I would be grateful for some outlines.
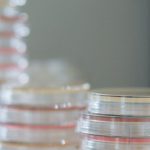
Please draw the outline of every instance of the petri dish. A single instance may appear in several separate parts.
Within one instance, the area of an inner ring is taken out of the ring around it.
[[[5,71],[9,70],[7,71],[16,70],[22,70],[26,69],[27,65],[28,67],[28,62],[26,58],[24,56],[16,55],[10,56],[12,55],[1,55],[0,58],[0,71]]]
[[[11,23],[1,22],[0,27],[0,37],[7,38],[16,37],[20,38],[18,37],[25,37],[29,35],[30,31],[26,24],[22,23]]]
[[[21,39],[13,38],[8,39],[2,38],[0,40],[0,51],[1,53],[5,51],[8,53],[14,51],[12,52],[16,52],[20,54],[21,53],[25,53],[27,49],[26,43],[22,40]]]
[[[74,143],[76,142],[70,143],[65,143],[64,141],[60,141],[63,143],[44,144],[31,144],[19,143],[3,142],[0,143],[0,150],[23,150],[21,149],[26,150],[79,150],[79,143]]]
[[[3,73],[0,73],[0,81],[2,84],[2,85],[1,89],[5,88],[18,87],[24,86],[24,85],[28,83],[29,79],[29,77],[25,72],[11,71],[7,72],[9,71],[5,72],[3,70]],[[2,93],[4,92],[0,92],[0,98]],[[7,97],[6,94],[5,96]]]
[[[18,6],[22,6],[26,4],[27,0],[0,0],[0,7],[8,6],[13,7]]]
[[[0,126],[0,141],[7,142],[9,142],[34,143],[44,144],[49,143],[49,144],[54,143],[61,143],[61,141],[63,141],[67,143],[74,142],[78,142],[79,139],[77,134],[74,133],[75,124],[66,125],[58,126],[42,125],[44,126],[32,125],[14,124],[7,124],[1,123]]]
[[[15,55],[19,55],[17,54],[21,55],[25,54],[25,50],[22,50],[24,51],[17,49],[13,48],[9,47],[11,48],[4,47],[0,47],[0,55],[12,55],[10,56]]]
[[[3,123],[9,123],[34,125],[63,125],[72,124],[76,124],[76,122],[79,118],[85,107],[73,107],[61,109],[55,109],[42,107],[38,107],[20,106],[15,106],[9,105],[11,106],[4,105],[6,106],[2,105],[0,107],[0,122]]]
[[[88,111],[91,113],[99,114],[116,115],[135,116],[150,116],[150,89],[148,88],[116,88],[114,89],[104,89],[93,91],[89,94],[89,104]]]
[[[89,89],[89,84],[83,84],[79,85],[73,85],[61,87],[24,87],[9,89],[3,89],[2,92],[4,94],[0,95],[2,96],[0,103],[0,104],[15,105],[22,105],[38,107],[47,107],[53,109],[59,109],[66,108],[79,107],[79,108],[87,106],[87,100],[86,102],[87,97],[87,93]]]
[[[94,135],[121,137],[125,137],[140,138],[149,138],[150,136],[150,117],[131,117],[115,116],[101,115],[97,115],[86,113],[82,115],[82,116],[78,122],[78,130],[80,133]]]
[[[28,19],[28,15],[25,13],[19,12],[21,13],[18,13],[14,15],[10,16],[11,15],[3,14],[3,12],[0,16],[0,21],[7,23],[12,23],[10,24],[15,23],[26,23]]]
[[[89,137],[85,137],[82,144],[82,150],[98,150],[102,149],[109,150],[149,150],[150,146],[150,139],[146,139],[142,138],[143,139],[137,138],[132,139],[130,138],[122,138],[112,137],[96,136],[87,136]]]

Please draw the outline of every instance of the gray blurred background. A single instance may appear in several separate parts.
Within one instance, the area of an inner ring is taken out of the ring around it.
[[[56,58],[65,59],[78,66],[85,76],[94,87],[123,86],[150,86],[150,46],[149,42],[150,38],[150,0],[29,0],[24,10],[29,13],[30,19],[31,34],[28,40],[30,58],[39,59],[37,58],[48,59]]]

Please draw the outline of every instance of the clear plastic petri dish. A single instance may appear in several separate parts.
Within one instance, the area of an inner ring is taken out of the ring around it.
[[[66,142],[62,140],[61,142],[63,143],[59,144],[61,143],[45,144],[33,144],[17,143],[12,143],[6,142],[8,143],[1,142],[0,145],[0,150],[79,150],[79,143],[64,143]]]
[[[14,71],[10,72],[12,71],[8,72],[6,74],[6,71],[4,75],[4,72],[2,75],[0,72],[0,82],[2,83],[3,89],[4,87],[6,88],[15,87],[19,87],[23,86],[28,83],[29,79],[28,73],[27,75],[25,72],[23,72],[19,73]],[[4,92],[0,92],[0,94],[2,93]]]
[[[11,88],[14,85],[16,87],[15,85],[20,85],[18,86],[26,84],[29,80],[29,76],[26,74],[24,69],[26,68],[23,68],[15,64],[0,64],[0,81],[3,81],[4,84],[2,85],[12,85]]]
[[[98,115],[90,114],[86,113],[88,114],[83,114],[79,121],[78,122],[78,126],[77,130],[82,133],[86,134],[95,135],[120,137],[124,137],[141,138],[150,138],[150,117],[144,117],[146,118],[140,117],[130,117],[114,116]]]
[[[17,38],[24,37],[28,36],[30,32],[29,28],[26,24],[22,23],[11,23],[1,22],[0,25],[0,37],[6,38],[17,37]]]
[[[61,87],[23,87],[19,88],[7,89],[2,90],[3,95],[2,93],[1,97],[0,104],[15,105],[22,105],[38,107],[47,107],[53,109],[62,109],[66,108],[79,107],[79,108],[87,106],[87,100],[86,102],[87,97],[87,93],[89,89],[89,84],[82,84],[80,85],[73,85]]]
[[[62,109],[56,109],[40,107],[39,108],[35,107],[31,107],[27,106],[28,107],[22,106],[6,106],[2,105],[4,106],[0,106],[0,122],[3,123],[15,123],[33,125],[61,125],[76,124],[76,122],[79,118],[85,107],[74,107]]]
[[[0,73],[1,71],[3,75],[4,72],[11,71],[9,72],[14,71],[19,71],[21,72],[27,68],[28,64],[28,62],[26,58],[23,57],[25,56],[21,56],[17,55],[15,56],[7,55],[1,55],[0,58]]]
[[[0,17],[0,21],[2,22],[9,23],[13,24],[11,23],[26,23],[28,19],[28,15],[25,13],[19,12],[21,13],[18,13],[14,15],[1,14]]]
[[[17,124],[19,125],[13,124],[0,124],[0,141],[6,142],[10,142],[33,143],[37,143],[41,144],[48,143],[50,144],[55,143],[61,143],[61,141],[63,141],[67,143],[78,142],[79,138],[78,139],[78,135],[75,134],[74,130],[75,126],[74,124],[58,126],[53,126],[45,125],[41,126],[31,125],[27,125]]]
[[[89,137],[85,137],[83,141],[81,150],[99,150],[103,149],[104,150],[149,150],[150,146],[150,139],[143,139],[137,138],[133,139],[127,138],[108,137],[98,136],[87,136]]]
[[[12,7],[7,6],[5,7],[1,7],[0,11],[0,15],[3,15],[11,17],[15,16],[19,14],[19,12],[16,8],[12,8]]]
[[[3,80],[7,80],[5,81],[10,80],[14,80],[16,77],[16,79],[20,77],[18,76],[21,76],[25,74],[27,74],[22,71],[18,70],[12,70],[14,69],[10,70],[0,70],[0,79]]]
[[[21,39],[13,38],[8,39],[2,38],[0,40],[0,52],[3,52],[4,54],[4,51],[9,52],[13,52],[11,51],[15,52],[20,53],[25,53],[27,49],[26,43],[22,40]]]
[[[15,38],[16,37],[25,37],[29,35],[30,31],[26,24],[24,23],[11,23],[1,22],[0,25],[0,36],[3,37],[3,36],[6,37],[11,37],[11,36]]]
[[[10,56],[15,55],[24,55],[25,57],[25,50],[22,51],[18,49],[13,48],[9,47],[11,48],[4,47],[0,47],[0,55],[12,55]]]
[[[0,7],[8,6],[13,7],[18,6],[22,6],[26,4],[27,0],[0,0]]]
[[[92,113],[100,114],[115,115],[136,116],[150,116],[150,89],[148,88],[132,88],[130,89],[126,88],[118,88],[114,89],[104,89],[93,91],[89,94],[89,104],[88,111]]]

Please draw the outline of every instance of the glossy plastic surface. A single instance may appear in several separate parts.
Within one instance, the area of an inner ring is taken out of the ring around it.
[[[63,140],[62,143],[45,144],[33,144],[17,143],[8,143],[10,142],[6,143],[2,142],[0,144],[0,150],[78,150],[79,148],[79,143],[65,143]]]
[[[150,139],[138,139],[140,138],[135,139],[123,138],[122,139],[118,138],[106,137],[94,136],[96,137],[92,136],[90,136],[86,138],[85,137],[83,141],[81,150],[102,150],[100,149],[105,150],[149,150],[150,148]]]
[[[0,106],[0,122],[3,123],[15,123],[33,125],[60,125],[75,124],[76,122],[79,118],[81,114],[81,112],[86,108],[84,107],[75,107],[63,109],[55,109],[40,107],[38,108],[34,107],[16,106]]]
[[[33,143],[39,143],[43,144],[50,143],[48,144],[57,143],[61,143],[61,141],[67,142],[76,142],[78,141],[78,137],[75,133],[74,131],[75,126],[74,124],[61,126],[48,126],[44,125],[42,126],[28,125],[24,125],[4,124],[0,124],[0,141],[10,142]]]
[[[0,37],[10,38],[14,37],[15,39],[15,37],[19,38],[28,36],[30,32],[29,29],[26,24],[22,23],[11,23],[1,22],[0,25]]]
[[[8,6],[13,7],[17,6],[21,6],[25,5],[25,4],[27,0],[0,0],[0,7]]]
[[[87,96],[87,90],[89,89],[89,85],[88,84],[84,84],[82,85],[72,86],[68,86],[56,88],[46,87],[48,88],[36,87],[26,87],[11,89],[4,89],[2,92],[0,103],[2,104],[17,105],[25,105],[37,107],[46,107],[56,109],[68,108],[75,107],[85,107],[87,104],[87,100],[86,102]]]
[[[117,88],[119,89],[104,89],[91,92],[89,96],[89,104],[88,111],[92,113],[99,114],[116,115],[135,116],[150,116],[150,89],[148,88],[135,88],[129,89],[125,88],[123,89]]]
[[[131,137],[142,138],[149,137],[150,139],[150,118],[133,117],[129,117],[113,116],[99,115],[87,114],[83,114],[78,123],[78,131],[82,133],[93,135],[113,136],[116,137]]]

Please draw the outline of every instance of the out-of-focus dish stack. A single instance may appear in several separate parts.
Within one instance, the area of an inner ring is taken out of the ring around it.
[[[22,13],[19,9],[21,5],[22,7],[26,2],[26,0],[0,0],[0,81],[6,85],[21,85],[27,82],[29,77],[25,74],[25,70],[28,64],[28,62],[26,56],[26,51],[27,47],[25,42],[23,38],[27,36],[28,36],[29,32],[30,32],[28,27],[27,24],[28,17],[26,13]]]
[[[0,89],[0,150],[74,150],[78,150],[80,141],[78,136],[75,132],[76,123],[82,111],[86,108],[87,104],[86,100],[87,92],[89,89],[89,84],[83,82],[79,79],[77,71],[72,68],[68,63],[64,63],[61,61],[53,61],[49,63],[37,62],[28,66],[28,62],[26,56],[26,51],[27,47],[24,38],[30,33],[27,24],[28,15],[20,12],[19,8],[25,4],[27,0],[0,0],[0,71],[0,82],[4,84]],[[30,79],[28,83],[28,75]]]
[[[150,89],[142,89],[138,88],[126,89],[127,88],[121,89],[105,89],[101,90],[93,91],[89,94],[89,104],[87,112],[83,114],[78,123],[78,130],[83,138],[81,149],[84,150],[142,150],[150,150]]]
[[[79,148],[80,142],[79,136],[75,132],[76,124],[81,114],[85,109],[87,105],[87,92],[89,89],[89,84],[82,82],[77,82],[77,78],[74,76],[77,72],[71,67],[67,65],[63,64],[58,61],[50,61],[49,63],[45,62],[41,62],[36,64],[31,64],[28,69],[28,73],[31,78],[29,83],[23,86],[10,88],[6,87],[2,88],[0,94],[0,150],[23,150],[21,149],[28,150],[76,150]]]
[[[79,85],[73,85],[64,87],[54,88],[46,87],[48,88],[34,87],[35,88],[29,87],[23,87],[11,89],[5,89],[2,93],[1,97],[0,122],[0,137],[1,145],[0,149],[11,150],[22,150],[20,149],[29,150],[48,150],[63,149],[74,150],[78,149],[79,143],[80,141],[78,137],[75,133],[76,122],[78,119],[81,113],[86,107],[86,102],[85,100],[87,95],[87,91],[89,88],[89,84],[83,84]]]

